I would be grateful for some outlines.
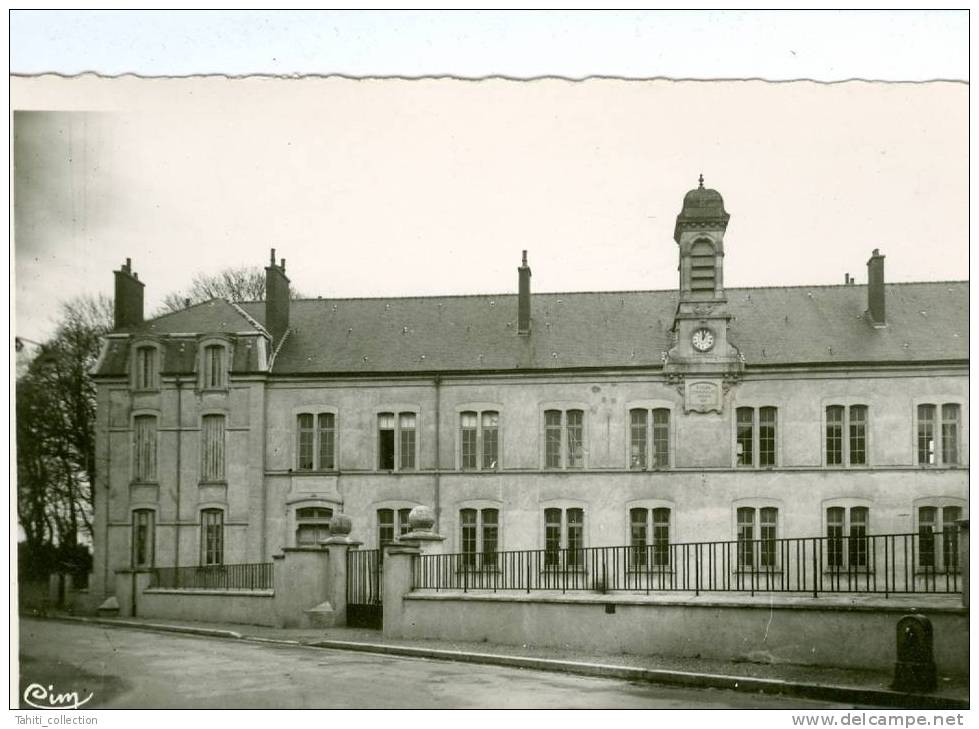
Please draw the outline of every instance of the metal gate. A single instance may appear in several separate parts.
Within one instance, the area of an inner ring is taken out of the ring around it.
[[[346,586],[347,608],[347,626],[352,627],[382,629],[383,612],[381,582],[381,550],[348,550],[347,555],[347,571]]]

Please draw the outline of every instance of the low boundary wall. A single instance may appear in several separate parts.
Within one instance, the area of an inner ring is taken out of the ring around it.
[[[949,605],[928,606],[927,599],[918,601],[914,606],[878,600],[865,604],[836,604],[823,598],[785,600],[758,598],[742,602],[707,597],[656,599],[625,595],[472,594],[416,591],[394,600],[385,595],[385,635],[410,639],[435,639],[579,649],[592,652],[690,657],[857,668],[892,671],[896,657],[896,623],[904,614],[924,613],[934,624],[935,657],[940,675],[968,675],[968,609]]]
[[[276,627],[277,623],[273,590],[241,591],[194,590],[175,590],[150,588],[144,591],[139,597],[139,616],[167,619],[211,622],[216,621]]]

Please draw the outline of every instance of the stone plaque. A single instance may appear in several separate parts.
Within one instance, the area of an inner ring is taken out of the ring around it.
[[[723,412],[723,389],[719,380],[689,380],[685,383],[684,404],[686,412]]]

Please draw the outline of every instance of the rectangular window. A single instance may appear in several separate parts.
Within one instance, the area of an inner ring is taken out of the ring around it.
[[[670,566],[670,508],[657,508],[652,510],[653,522],[653,565],[659,567]]]
[[[832,507],[827,509],[827,565],[832,568],[838,568],[843,567],[843,558],[844,550],[843,546],[845,525],[845,509],[841,507]]]
[[[378,526],[378,544],[381,548],[395,540],[394,519],[394,511],[391,509],[379,509],[377,512]]]
[[[482,510],[481,514],[482,520],[482,547],[481,551],[483,558],[483,566],[495,568],[497,565],[497,558],[499,534],[499,514],[498,509],[488,508]]]
[[[477,414],[474,412],[463,412],[460,417],[461,437],[461,465],[462,469],[467,470],[476,469],[477,465]]]
[[[314,441],[313,418],[313,414],[301,414],[297,416],[298,442],[298,470],[314,470]]]
[[[653,421],[653,467],[662,468],[668,467],[670,463],[669,452],[669,441],[670,411],[667,409],[655,409],[652,411]]]
[[[225,348],[221,345],[212,345],[205,347],[204,358],[204,388],[221,388],[225,387],[226,381]]]
[[[395,419],[393,414],[389,413],[382,413],[378,415],[378,449],[379,457],[378,468],[382,470],[393,470],[395,461],[394,447],[395,445]]]
[[[474,509],[462,509],[460,513],[461,535],[463,563],[466,567],[476,567],[477,544],[477,511]]]
[[[153,563],[154,543],[154,512],[150,510],[138,510],[133,512],[132,539],[133,567],[151,567]]]
[[[499,461],[499,413],[494,411],[482,412],[481,421],[482,455],[482,468],[488,470],[493,470],[497,469]]]
[[[562,426],[561,424],[562,416],[561,411],[555,410],[549,410],[545,412],[545,465],[549,468],[558,468],[562,467],[561,458]]]
[[[753,568],[755,562],[754,558],[755,550],[755,509],[743,507],[737,510],[738,531],[737,535],[738,545],[738,565],[743,568]]]
[[[562,513],[560,509],[553,508],[545,509],[545,566],[553,567],[560,565],[561,536],[562,528]]]
[[[569,468],[582,468],[584,463],[583,424],[583,411],[579,410],[570,410],[566,412],[567,420],[567,437],[568,459],[567,464]]]
[[[852,405],[849,410],[849,464],[854,465],[863,465],[867,464],[866,455],[866,439],[867,407],[863,405]]]
[[[761,563],[761,567],[772,567],[776,566],[777,556],[777,509],[773,507],[764,507],[760,511]]]
[[[644,567],[647,563],[646,555],[647,551],[648,517],[648,510],[643,508],[635,508],[630,510],[630,534],[631,556],[631,565],[638,567]]]
[[[416,456],[415,452],[416,440],[416,417],[414,413],[400,413],[399,418],[400,442],[400,463],[399,465],[401,470],[414,470],[416,463]]]
[[[641,409],[632,409],[630,413],[630,469],[645,469],[647,465],[647,431],[648,411]]]
[[[134,419],[135,432],[134,437],[134,455],[133,464],[134,480],[138,482],[154,482],[157,478],[157,420],[155,416],[149,415],[141,415]]]
[[[740,466],[751,466],[754,464],[753,453],[754,410],[752,408],[742,407],[737,409],[736,414],[736,436],[737,464]]]
[[[320,542],[330,536],[330,526],[329,522],[333,513],[331,509],[322,507],[304,507],[296,510],[297,534],[297,546],[318,546]]]
[[[868,566],[868,542],[867,535],[868,531],[869,509],[865,507],[851,507],[850,512],[849,549],[849,561],[852,568]]]
[[[155,389],[158,387],[157,380],[157,351],[155,347],[139,347],[136,353],[136,389]]]
[[[759,452],[759,465],[763,467],[776,465],[776,428],[777,410],[773,407],[761,407],[759,411],[759,426],[758,430]]]
[[[935,463],[935,405],[923,404],[917,407],[918,417],[917,439],[918,459],[918,465],[931,465]]]
[[[335,466],[335,416],[331,413],[320,413],[317,420],[318,424],[318,430],[317,434],[319,443],[319,447],[318,451],[319,461],[318,466],[319,470],[334,470]]]
[[[225,417],[221,415],[207,415],[202,418],[202,453],[201,480],[206,482],[211,481],[223,481],[225,477]]]
[[[959,528],[957,523],[962,517],[961,507],[955,506],[947,506],[942,509],[942,548],[943,564],[947,570],[958,568],[958,532]]]
[[[578,508],[572,508],[567,510],[567,565],[570,566],[580,567],[584,565],[583,540],[584,513],[582,509]]]
[[[209,509],[201,511],[202,565],[219,565],[223,563],[223,511],[215,509]]]
[[[950,465],[959,464],[959,428],[960,408],[958,404],[943,404],[942,409],[942,424],[941,428],[942,448],[942,464]]]
[[[918,546],[919,566],[927,568],[935,568],[935,535],[937,523],[937,507],[920,507],[918,513],[918,526],[919,542]]]
[[[835,405],[827,407],[826,412],[826,465],[843,465],[843,443],[844,407]]]

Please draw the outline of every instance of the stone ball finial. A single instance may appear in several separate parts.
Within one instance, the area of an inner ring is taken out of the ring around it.
[[[331,536],[346,536],[350,534],[352,529],[352,521],[350,517],[344,514],[335,514],[330,521],[330,532]]]
[[[429,532],[433,529],[435,522],[434,512],[429,506],[417,506],[412,508],[409,514],[409,524],[411,528],[410,532]]]

